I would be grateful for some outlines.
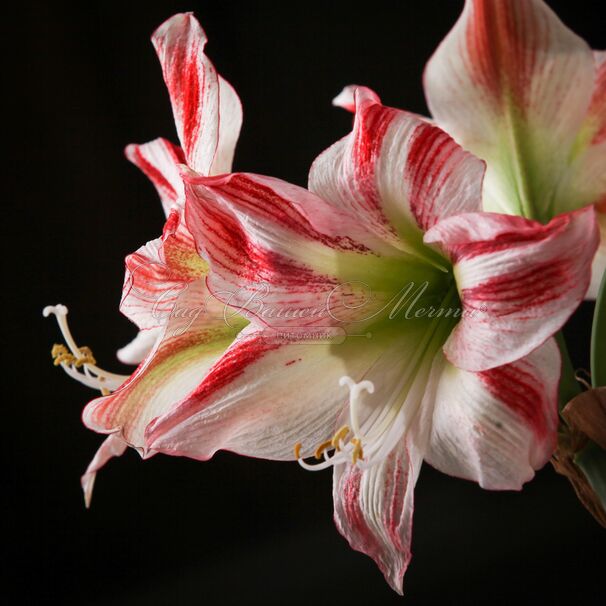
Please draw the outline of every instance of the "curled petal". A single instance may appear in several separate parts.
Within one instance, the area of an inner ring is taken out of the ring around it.
[[[589,285],[591,263],[599,240],[594,208],[587,208],[561,215],[544,225],[519,217],[489,213],[472,213],[455,216],[440,222],[424,236],[426,242],[439,244],[452,260],[463,309],[462,318],[444,346],[447,358],[459,368],[476,371],[489,369],[512,362],[528,354],[542,344],[561,327],[583,299]]]
[[[373,232],[393,247],[420,254],[422,233],[440,219],[458,213],[480,210],[484,164],[461,148],[443,131],[418,116],[381,105],[379,98],[369,89],[357,88],[354,95],[356,111],[353,132],[329,148],[316,159],[310,171],[309,182],[310,189],[337,207],[354,215]]]
[[[163,333],[162,327],[157,327],[139,331],[135,338],[126,345],[117,351],[117,356],[120,361],[125,364],[137,365],[143,361],[152,350],[155,344]]]
[[[207,175],[214,170],[228,170],[240,128],[242,117],[240,102],[232,88],[219,77],[214,67],[204,53],[204,47],[207,41],[205,33],[191,13],[175,14],[156,30],[152,39],[162,66],[164,76],[169,92],[178,133],[188,165],[199,173]]]
[[[197,253],[192,237],[186,227],[182,217],[182,210],[173,207],[165,225],[162,237],[151,241],[126,258],[126,271],[120,310],[141,329],[156,329],[164,324],[182,290],[191,282],[206,275],[207,266]]]
[[[359,88],[364,88],[357,85],[349,85],[344,87],[342,91],[332,100],[332,105],[338,107],[342,108],[352,113],[356,112],[355,91]],[[365,89],[375,95],[376,101],[380,102],[379,97],[369,89]]]
[[[127,443],[116,434],[110,434],[103,442],[81,478],[81,484],[84,495],[85,504],[88,509],[91,503],[93,490],[97,472],[100,471],[111,458],[122,456],[127,448]]]
[[[219,132],[216,153],[209,174],[214,175],[231,172],[235,149],[240,132],[242,121],[242,108],[240,100],[231,84],[219,75]]]
[[[132,144],[127,146],[125,150],[126,157],[148,177],[156,189],[160,197],[165,215],[167,219],[171,210],[176,204],[183,204],[184,197],[182,180],[179,171],[179,165],[186,161],[181,149],[165,139],[160,138],[144,144]]]

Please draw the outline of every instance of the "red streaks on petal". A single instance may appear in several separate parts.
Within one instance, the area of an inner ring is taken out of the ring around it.
[[[519,320],[523,319],[521,312],[532,314],[534,310],[548,303],[562,298],[566,292],[576,290],[579,282],[573,273],[574,261],[568,258],[534,265],[528,269],[496,276],[475,287],[463,289],[461,294],[464,306],[468,310],[485,310],[489,307],[491,316],[507,316],[511,314],[516,314]],[[527,297],[529,292],[533,294],[532,298]]]
[[[519,105],[526,106],[528,97],[532,92],[530,85],[537,60],[535,48],[541,48],[543,38],[549,34],[545,24],[537,20],[541,14],[533,9],[532,2],[513,0],[474,0],[471,4],[471,14],[467,24],[466,41],[468,52],[468,69],[478,84],[491,94],[495,102],[501,102],[505,96],[512,94]]]
[[[606,51],[594,54],[596,63],[596,78],[594,91],[588,114],[591,119],[596,121],[597,125],[597,129],[590,144],[595,145],[600,144],[606,140]]]
[[[257,362],[268,353],[279,348],[280,345],[261,338],[248,338],[238,342],[226,351],[201,381],[200,385],[179,404],[170,415],[150,423],[145,433],[146,443],[151,444],[173,428],[177,426],[216,401],[218,394],[246,372],[247,368]]]
[[[177,197],[177,193],[171,184],[157,167],[151,164],[144,156],[137,145],[134,151],[134,160],[136,164],[159,190],[163,191],[173,202]]]
[[[491,395],[505,404],[508,408],[516,413],[530,426],[536,437],[542,439],[548,437],[552,429],[549,417],[545,414],[546,398],[542,383],[537,382],[536,373],[526,361],[522,360],[516,363],[501,366],[491,370],[478,373],[478,376]]]
[[[353,466],[342,485],[342,493],[341,497],[343,510],[344,515],[349,525],[356,536],[356,543],[355,548],[370,556],[376,561],[381,561],[384,547],[378,539],[376,535],[366,522],[364,511],[360,505],[360,492],[362,477],[362,471],[357,467]]]
[[[184,68],[182,73],[175,76],[180,81],[169,85],[173,90],[180,86],[181,94],[181,106],[183,125],[184,144],[187,157],[192,157],[197,140],[200,125],[201,107],[200,90],[204,88],[206,78],[204,72],[202,75],[202,82],[199,81],[198,50],[198,45],[193,45],[191,49],[188,49],[189,56],[184,58],[183,64]]]
[[[440,218],[440,213],[446,210],[439,207],[440,196],[456,170],[461,170],[461,163],[467,159],[466,155],[456,143],[442,130],[427,123],[420,123],[413,133],[409,146],[408,159],[405,169],[404,178],[409,184],[408,193],[410,207],[417,224],[424,231],[428,231]]]
[[[384,216],[380,197],[377,187],[377,180],[376,169],[386,134],[390,126],[397,114],[397,110],[385,107],[375,102],[363,104],[356,117],[356,122],[353,133],[352,159],[354,167],[354,177],[357,189],[363,196],[358,197],[359,203],[367,211],[371,211],[379,215],[385,225],[389,223]]]

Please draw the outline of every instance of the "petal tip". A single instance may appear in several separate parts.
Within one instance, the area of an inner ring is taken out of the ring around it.
[[[342,108],[350,112],[355,112],[355,92],[359,85],[346,85],[339,94],[332,99],[332,104],[333,106]]]

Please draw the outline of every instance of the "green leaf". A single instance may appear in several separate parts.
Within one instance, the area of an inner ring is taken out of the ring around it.
[[[587,446],[574,457],[574,462],[583,472],[597,496],[598,496],[605,510],[606,508],[606,452],[593,442],[589,442]]]
[[[593,321],[591,343],[591,367],[592,385],[594,388],[600,386],[606,386],[606,272],[604,272],[597,298]]]

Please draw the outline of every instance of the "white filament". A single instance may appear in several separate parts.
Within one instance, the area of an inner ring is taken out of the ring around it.
[[[122,375],[108,372],[100,368],[93,364],[87,363],[82,364],[81,369],[66,362],[61,362],[61,366],[68,375],[75,380],[93,389],[99,389],[102,393],[114,391],[128,379],[128,375]],[[64,339],[72,355],[76,358],[80,358],[82,354],[73,337],[69,328],[66,317],[68,313],[68,308],[61,304],[53,306],[48,306],[43,309],[43,316],[48,318],[51,314],[55,316]]]

